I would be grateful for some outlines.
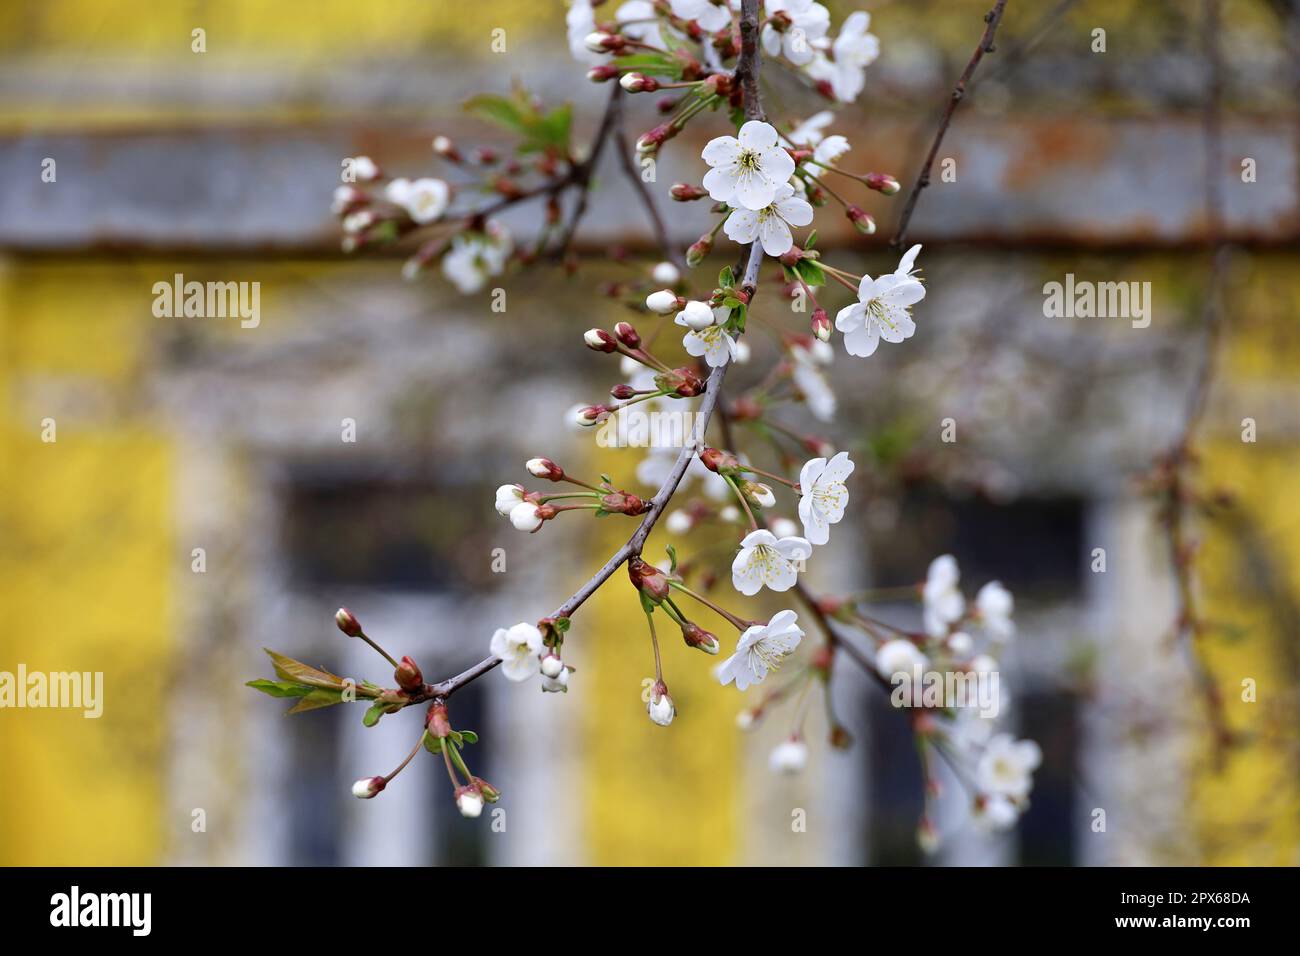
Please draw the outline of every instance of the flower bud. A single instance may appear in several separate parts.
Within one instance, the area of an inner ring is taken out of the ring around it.
[[[687,253],[687,262],[689,266],[694,267],[704,260],[711,253],[713,246],[713,236],[705,234],[688,248]]]
[[[648,310],[661,315],[665,315],[679,308],[682,301],[676,294],[666,288],[659,291],[652,293],[646,298],[645,303]]]
[[[712,307],[701,301],[693,300],[687,302],[677,317],[688,328],[695,331],[701,331],[715,324],[715,317]]]
[[[454,142],[448,137],[444,135],[437,135],[432,142],[432,148],[435,153],[447,159],[452,162],[460,162],[462,157]]]
[[[688,621],[682,627],[683,638],[687,646],[701,650],[710,655],[718,655],[720,648],[720,642],[716,636],[692,622]]]
[[[525,490],[520,484],[505,484],[498,487],[496,494],[495,509],[501,516],[508,516],[511,510],[524,500]]]
[[[867,235],[875,234],[876,224],[872,217],[855,204],[847,208],[845,214],[858,232]]]
[[[896,179],[888,174],[874,173],[869,173],[864,178],[865,183],[868,187],[885,195],[893,195],[900,191],[900,185]]]
[[[793,775],[802,772],[806,766],[808,758],[808,746],[797,737],[793,737],[774,748],[769,757],[769,766],[772,772],[785,775]]]
[[[623,75],[619,82],[621,87],[629,93],[654,92],[659,89],[659,81],[640,73],[630,72]]]
[[[554,653],[545,655],[541,660],[541,671],[544,676],[551,678],[555,678],[565,671],[565,667],[560,657]]]
[[[836,724],[831,728],[828,739],[831,746],[842,750],[851,748],[853,741],[852,735],[841,725]]]
[[[616,351],[618,344],[615,338],[605,330],[597,328],[593,328],[584,333],[584,342],[591,350],[608,353]]]
[[[656,264],[652,270],[652,277],[655,282],[670,286],[675,284],[680,281],[681,275],[676,265],[671,262],[665,261]]]
[[[526,463],[526,468],[534,477],[557,481],[562,480],[565,476],[564,471],[550,459],[544,458],[531,458]]]
[[[616,324],[614,328],[614,334],[621,344],[631,349],[636,349],[640,347],[642,340],[634,326],[627,322],[623,321]]]
[[[626,44],[626,39],[622,36],[601,31],[597,31],[590,34],[585,38],[584,43],[587,49],[597,53],[610,52],[620,49]]]
[[[747,731],[753,728],[757,722],[762,712],[758,710],[744,710],[736,714],[735,723],[738,730]]]
[[[700,461],[710,470],[719,474],[727,474],[741,469],[741,462],[732,454],[723,450],[711,447],[705,447],[699,454]]]
[[[475,776],[472,780],[473,785],[476,786],[480,794],[485,801],[489,803],[494,803],[498,802],[501,796],[501,792],[482,778]]]
[[[363,182],[372,182],[380,178],[383,174],[379,166],[368,156],[361,155],[352,158],[351,162],[356,181]]]
[[[620,491],[607,494],[601,498],[601,507],[606,511],[612,513],[619,513],[629,515],[640,515],[649,509],[649,503],[638,496]]]
[[[586,74],[589,80],[596,83],[604,83],[619,76],[620,68],[612,64],[601,64],[593,67]]]
[[[531,502],[522,502],[510,510],[509,519],[514,527],[518,530],[531,533],[537,531],[542,525],[544,520],[541,507]]]
[[[775,497],[771,488],[766,484],[750,481],[742,481],[739,486],[742,494],[751,507],[767,508],[775,506]]]
[[[424,683],[421,670],[410,656],[403,656],[394,672],[395,679],[399,687],[408,693],[417,693],[423,689]]]
[[[578,408],[574,415],[574,422],[584,427],[591,427],[607,419],[610,413],[610,409],[602,405],[593,405]]]
[[[359,799],[371,799],[384,790],[387,784],[384,778],[379,776],[357,780],[352,787],[352,794]]]
[[[667,373],[662,373],[655,376],[655,382],[662,389],[683,398],[695,397],[703,393],[705,389],[705,382],[695,370],[689,367],[680,367]]]
[[[652,689],[650,698],[647,704],[647,711],[652,721],[659,726],[669,726],[675,717],[676,713],[674,704],[663,681],[658,681]]]
[[[610,393],[613,398],[622,401],[630,399],[636,396],[638,390],[629,384],[619,384],[611,388]]]
[[[369,201],[369,196],[363,191],[354,186],[345,185],[337,187],[334,191],[330,210],[336,215],[345,216],[363,206]]]
[[[673,200],[681,202],[685,202],[692,201],[704,198],[709,195],[707,191],[693,185],[682,183],[677,183],[672,186],[670,190],[670,195]]]
[[[458,809],[463,816],[469,818],[476,818],[480,816],[485,802],[478,790],[472,787],[460,787],[456,792],[455,798]]]
[[[558,674],[553,677],[543,674],[541,682],[543,692],[556,693],[567,693],[570,669],[566,667],[561,667]]]
[[[692,517],[688,512],[679,509],[672,512],[666,516],[665,523],[666,530],[673,534],[684,534],[690,531],[694,523]]]
[[[440,739],[444,739],[450,736],[452,731],[446,706],[440,703],[434,703],[429,709],[426,720],[426,728],[433,737]]]
[[[661,570],[647,563],[639,557],[634,557],[627,564],[630,579],[635,587],[655,605],[659,605],[669,594],[671,589],[666,574]]]
[[[826,343],[831,337],[832,326],[827,313],[824,309],[819,307],[812,312],[811,321],[811,330],[813,335],[819,340]]]
[[[362,628],[357,618],[346,608],[339,608],[335,617],[336,623],[339,629],[346,635],[350,637],[358,637],[362,632]]]

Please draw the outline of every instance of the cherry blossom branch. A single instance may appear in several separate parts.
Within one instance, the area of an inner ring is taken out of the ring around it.
[[[919,175],[910,192],[901,214],[891,246],[898,248],[904,247],[907,231],[913,212],[922,190],[929,185],[933,165],[958,103],[964,98],[967,85],[985,53],[994,52],[994,37],[1003,15],[1007,0],[996,0],[994,7],[985,17],[986,26],[980,41],[957,82],[947,102],[934,138]]]
[[[649,509],[632,535],[587,581],[553,612],[552,618],[568,618],[631,557],[639,557],[650,534],[678,487],[691,461],[704,443],[705,432],[720,400],[723,381],[730,363],[725,362],[711,370],[696,420],[694,431],[679,453],[670,473],[651,500]],[[758,84],[761,59],[758,44],[758,0],[743,0],[740,21],[742,44],[736,72],[744,93],[746,119],[765,119]],[[492,670],[502,661],[492,656],[450,678],[431,686],[430,693],[416,696],[416,702],[432,698],[445,698]],[[753,242],[749,248],[740,288],[752,299],[757,287],[759,271],[764,257],[760,242]],[[618,93],[611,96],[607,120],[618,102]],[[607,134],[612,122],[601,124]]]

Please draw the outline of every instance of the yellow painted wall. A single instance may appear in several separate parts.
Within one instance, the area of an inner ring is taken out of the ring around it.
[[[31,671],[104,671],[104,714],[98,720],[61,710],[0,710],[0,766],[5,767],[6,786],[0,788],[0,864],[143,864],[157,862],[161,841],[164,694],[169,645],[169,579],[173,571],[172,463],[166,439],[132,416],[127,399],[141,365],[139,323],[120,282],[104,271],[77,267],[13,267],[0,273],[0,568],[0,604],[7,624],[0,631],[0,670],[15,672],[20,661]],[[57,441],[41,442],[42,418],[55,418]]]

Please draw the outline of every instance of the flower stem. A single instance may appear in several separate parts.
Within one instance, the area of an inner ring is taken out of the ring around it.
[[[357,636],[364,641],[378,653],[382,656],[396,669],[398,665],[397,661],[380,646],[363,632],[359,632]]]
[[[725,475],[724,479],[735,493],[751,525],[751,530],[759,530],[759,525],[749,505],[734,478],[729,475]]]
[[[694,591],[683,583],[675,581],[670,581],[670,586],[683,592],[717,613],[742,632],[751,626],[751,622],[744,621],[734,614],[726,610],[711,600]]]

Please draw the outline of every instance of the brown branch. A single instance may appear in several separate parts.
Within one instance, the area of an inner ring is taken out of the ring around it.
[[[650,193],[640,175],[624,131],[620,126],[614,134],[622,168],[628,180],[632,184],[646,210],[662,254],[684,274],[688,268],[684,254],[671,240],[665,223]]]
[[[994,52],[994,36],[1001,20],[1007,0],[996,0],[994,7],[985,17],[986,26],[979,43],[953,90],[946,105],[933,141],[919,176],[910,192],[900,217],[891,246],[901,248],[904,244],[907,230],[921,191],[929,185],[933,165],[958,103],[965,97],[967,85],[985,53]]]

